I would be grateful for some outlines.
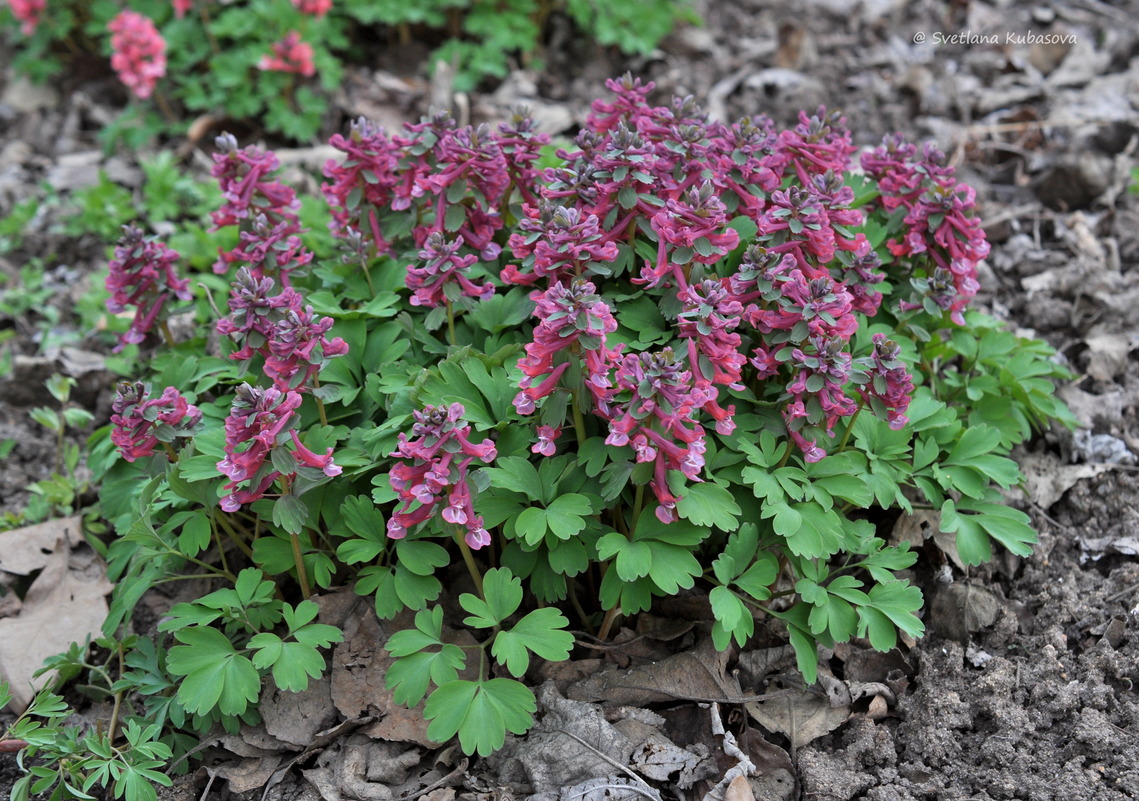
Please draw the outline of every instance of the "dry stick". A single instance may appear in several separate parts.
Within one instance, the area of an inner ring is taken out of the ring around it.
[[[606,754],[596,748],[577,735],[564,729],[558,729],[557,731],[569,737],[577,742],[611,765],[627,775],[640,785],[648,789],[653,794],[648,796],[655,799],[660,797],[653,788],[631,769],[615,760]]]

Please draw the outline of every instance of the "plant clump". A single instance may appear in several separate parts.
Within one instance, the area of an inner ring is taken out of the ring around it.
[[[147,666],[125,686],[147,711],[137,723],[200,732],[243,719],[268,682],[298,691],[326,668],[320,652],[340,635],[315,619],[314,593],[348,583],[384,618],[415,621],[389,638],[387,683],[398,703],[423,704],[430,737],[485,756],[532,725],[536,699],[525,681],[534,659],[568,659],[579,631],[605,640],[619,621],[683,592],[707,594],[712,641],[719,649],[746,645],[761,625],[790,642],[805,680],[816,681],[820,650],[859,636],[881,651],[922,633],[922,594],[903,573],[918,559],[908,543],[890,544],[882,527],[900,511],[934,509],[968,565],[991,559],[994,544],[1025,556],[1036,538],[1027,518],[1001,498],[1021,478],[1010,448],[1070,413],[1052,397],[1052,379],[1066,374],[1043,343],[1018,338],[967,305],[978,291],[977,266],[988,252],[970,188],[959,183],[940,151],[891,137],[859,158],[840,113],[819,109],[784,131],[760,115],[729,125],[709,120],[691,97],[654,106],[651,86],[629,76],[613,81],[575,140],[555,147],[522,111],[502,124],[461,127],[441,113],[392,134],[362,119],[330,141],[342,155],[324,166],[325,233],[302,228],[300,197],[277,179],[273,153],[221,136],[213,169],[224,196],[213,223],[231,233],[198,277],[230,293],[225,313],[197,303],[201,326],[183,342],[149,335],[134,324],[121,335],[144,380],[169,388],[156,400],[137,382],[121,389],[113,429],[96,437],[91,461],[102,484],[101,509],[115,527],[106,551],[117,590],[104,634],[114,640],[147,587],[184,573],[210,575],[221,588],[172,610],[156,640],[142,638],[127,663]],[[128,245],[149,267],[115,272],[122,298],[150,296],[169,265],[163,248]],[[441,596],[463,576],[462,619],[447,619]],[[458,647],[447,632],[460,625],[472,632],[472,645]],[[210,330],[222,335],[222,357],[207,353]]]

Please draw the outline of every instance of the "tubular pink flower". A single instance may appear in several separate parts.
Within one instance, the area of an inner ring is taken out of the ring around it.
[[[240,148],[233,134],[225,133],[215,139],[217,150],[213,155],[214,164],[210,173],[218,182],[224,201],[223,206],[211,214],[215,230],[256,218],[257,213],[264,215],[269,225],[276,225],[282,220],[296,221],[300,203],[293,189],[278,182],[272,175],[279,167],[279,161],[273,153],[256,147]]]
[[[496,458],[496,446],[488,439],[477,445],[469,440],[470,426],[461,421],[465,410],[461,404],[455,403],[447,407],[426,406],[423,410],[414,412],[413,440],[403,433],[399,435],[397,450],[390,455],[402,460],[391,469],[389,478],[391,485],[403,502],[403,506],[390,517],[387,524],[388,537],[403,538],[412,527],[431,519],[445,496],[447,501],[441,515],[445,521],[466,529],[465,540],[473,548],[480,548],[491,542],[481,517],[474,512],[468,474],[470,464],[476,458],[488,464]]]
[[[112,427],[111,439],[127,462],[152,455],[159,442],[170,443],[177,437],[191,437],[201,420],[201,412],[197,407],[188,403],[174,387],[167,387],[159,398],[151,398],[149,385],[139,382],[119,382],[116,397],[112,403]]]
[[[291,0],[293,5],[303,14],[321,18],[327,14],[331,9],[333,4],[333,0]]]
[[[139,99],[149,98],[158,80],[166,74],[166,43],[151,19],[136,12],[127,10],[121,12],[109,23],[108,28],[112,35],[111,42],[112,51],[111,66],[118,74],[120,79]]]
[[[488,282],[479,287],[466,276],[467,270],[479,260],[476,254],[458,255],[464,244],[463,236],[459,236],[449,243],[442,232],[433,232],[428,238],[418,255],[423,262],[421,266],[411,265],[407,267],[406,285],[414,291],[409,303],[417,306],[436,307],[444,304],[446,300],[446,289],[449,284],[457,284],[462,295],[477,299],[486,299],[494,294],[494,285]]]
[[[32,36],[41,20],[46,7],[46,0],[8,0],[12,13],[21,23],[21,32],[27,36]]]
[[[178,19],[182,19],[190,10],[193,6],[194,0],[171,0],[171,4],[174,10],[175,16]]]
[[[190,299],[189,280],[177,278],[174,265],[180,255],[153,238],[145,238],[140,228],[124,225],[123,234],[116,248],[105,285],[110,295],[106,304],[109,311],[116,314],[131,306],[137,309],[129,330],[120,337],[120,342],[114,349],[117,353],[127,344],[137,344],[143,342],[156,323],[162,318],[165,305],[172,296],[184,301]]]

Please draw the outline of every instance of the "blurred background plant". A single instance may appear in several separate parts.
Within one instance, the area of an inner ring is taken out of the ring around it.
[[[254,123],[267,133],[305,142],[340,122],[326,119],[330,95],[340,87],[346,65],[364,63],[365,43],[425,41],[437,48],[425,62],[429,67],[445,62],[455,70],[454,89],[467,92],[483,82],[506,76],[514,63],[540,68],[543,48],[555,19],[569,20],[584,40],[646,56],[679,22],[699,22],[688,0],[615,0],[601,4],[590,0],[428,0],[412,3],[393,0],[243,0],[132,0],[126,9],[116,0],[9,0],[0,7],[0,34],[6,34],[16,70],[38,83],[53,79],[80,62],[90,71],[92,57],[106,62],[135,96],[123,115],[103,133],[106,141],[135,148],[154,136],[184,131],[186,119],[206,115]]]

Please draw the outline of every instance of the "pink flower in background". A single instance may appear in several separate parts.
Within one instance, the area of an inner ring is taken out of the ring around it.
[[[111,44],[113,52],[111,63],[122,81],[139,99],[149,98],[157,82],[166,73],[166,43],[152,21],[147,17],[132,11],[123,11],[112,20],[108,27],[112,35]]]
[[[22,22],[21,29],[22,33],[29,36],[33,34],[40,21],[46,5],[46,0],[8,0],[13,15]]]
[[[112,404],[111,422],[113,427],[111,439],[128,462],[151,455],[160,442],[171,442],[177,436],[190,436],[202,417],[200,410],[195,406],[188,403],[174,387],[167,387],[159,398],[151,398],[149,386],[141,382],[130,382],[124,381],[119,383],[116,397]]]
[[[331,10],[333,4],[332,0],[291,0],[293,4],[301,13],[321,18]]]
[[[173,6],[176,18],[181,19],[189,12],[193,5],[193,0],[172,0],[172,6]]]
[[[315,66],[313,62],[313,49],[311,45],[302,41],[298,32],[292,31],[282,40],[272,46],[273,54],[264,56],[257,65],[260,70],[299,74],[306,77],[312,77],[315,73]]]

